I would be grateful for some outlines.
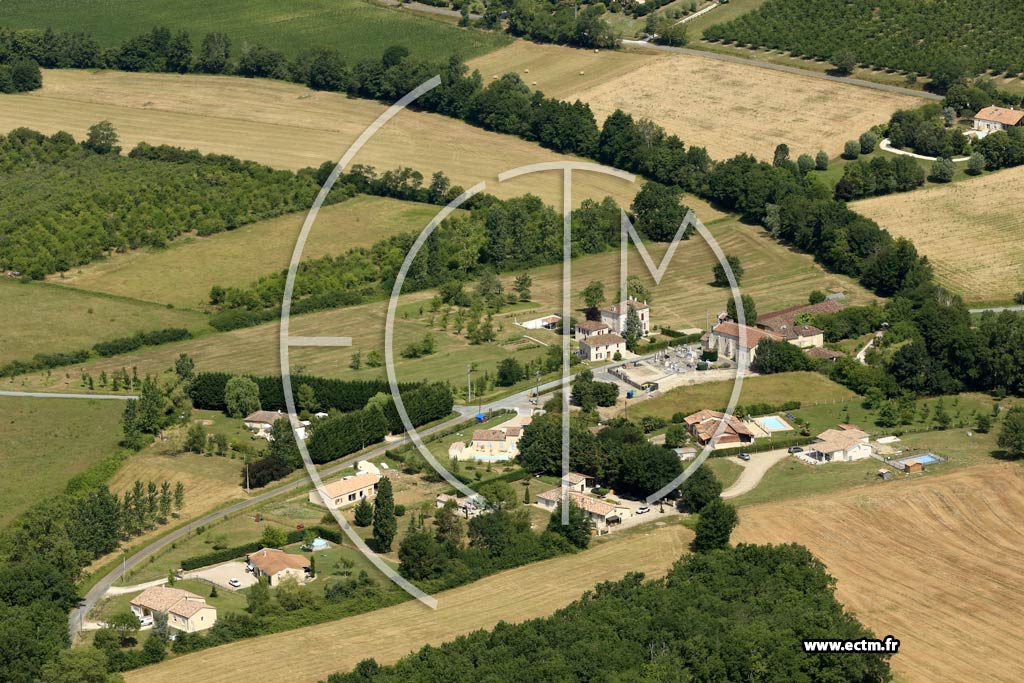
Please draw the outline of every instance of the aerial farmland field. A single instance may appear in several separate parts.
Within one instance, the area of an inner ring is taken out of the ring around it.
[[[895,235],[911,238],[920,253],[928,256],[940,282],[972,303],[1008,303],[1024,286],[1024,216],[1021,212],[1020,189],[1024,179],[1024,167],[1018,167],[967,180],[907,193],[858,201],[851,205],[859,212],[875,220]]]
[[[461,29],[433,18],[356,0],[293,0],[285,5],[271,0],[227,0],[216,3],[186,0],[171,4],[149,0],[131,2],[130,19],[126,19],[124,3],[111,0],[50,0],[43,2],[32,0],[10,0],[4,3],[2,24],[6,27],[84,31],[94,36],[105,47],[113,47],[160,24],[174,31],[187,29],[196,45],[207,32],[223,32],[231,39],[236,54],[247,46],[258,45],[278,50],[291,57],[313,47],[328,45],[339,51],[348,62],[377,57],[391,45],[402,44],[418,57],[443,58],[450,54],[460,54],[468,58],[506,44],[510,40],[501,33]]]
[[[1024,471],[1016,464],[988,464],[940,476],[889,482],[853,491],[743,509],[735,541],[760,543],[801,542],[823,561],[837,581],[837,597],[868,626],[881,635],[892,634],[901,640],[901,649],[891,662],[900,679],[912,683],[942,680],[982,680],[1009,683],[1024,678],[1024,660],[1002,654],[1015,647],[1020,631],[1016,615],[1022,607],[1022,593],[1017,588],[1015,567],[1024,535],[1017,521],[1024,512]]]
[[[27,95],[0,95],[0,131],[25,126],[50,134],[64,129],[81,139],[90,125],[102,120],[112,121],[126,150],[141,141],[231,155],[286,169],[317,167],[326,160],[337,161],[368,125],[387,108],[384,104],[327,92],[316,92],[294,84],[264,79],[245,79],[233,77],[61,70],[44,72],[44,88]],[[558,154],[512,136],[488,132],[444,116],[406,110],[388,124],[356,157],[352,163],[373,165],[381,172],[406,165],[426,176],[442,169],[454,183],[467,188],[485,180],[487,191],[506,198],[531,192],[560,207],[561,181],[550,173],[535,174],[498,184],[496,173],[526,164],[574,158]],[[591,173],[579,173],[574,181],[574,199],[614,197],[627,206],[638,189],[622,180]]]

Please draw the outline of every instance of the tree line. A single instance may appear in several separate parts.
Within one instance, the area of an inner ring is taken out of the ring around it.
[[[943,90],[961,77],[986,71],[1011,75],[1024,73],[1024,45],[1019,28],[1024,22],[1024,8],[1013,0],[979,0],[970,4],[954,0],[936,0],[924,3],[901,0],[850,0],[839,3],[828,0],[769,0],[758,8],[730,21],[707,27],[703,38],[789,51],[800,57],[843,61],[931,76],[936,86]]]
[[[440,288],[440,305],[466,306],[472,303],[464,286],[468,280],[479,277],[482,302],[492,308],[501,303],[501,284],[493,274],[520,270],[561,261],[562,216],[534,195],[502,200],[490,196],[480,197],[467,214],[453,215],[440,224],[421,249],[406,274],[403,292]],[[291,312],[295,314],[332,307],[355,304],[389,295],[397,274],[418,235],[410,233],[393,236],[366,248],[355,248],[337,256],[328,256],[304,262],[296,277]],[[211,323],[216,327],[249,325],[278,315],[287,274],[283,271],[264,276],[246,288],[216,288],[217,313]],[[596,253],[620,244],[620,210],[613,200],[606,198],[600,202],[585,200],[573,214],[573,256]]]
[[[619,581],[600,583],[577,601],[550,616],[514,625],[500,624],[490,631],[480,630],[439,646],[428,646],[386,667],[369,658],[359,663],[352,672],[331,674],[327,683],[415,683],[440,680],[485,680],[498,682],[523,680],[523,671],[535,671],[541,662],[544,680],[594,680],[595,675],[608,680],[731,682],[750,681],[768,671],[778,680],[836,680],[880,683],[891,679],[887,655],[830,656],[805,654],[800,647],[801,640],[824,638],[854,639],[875,637],[834,597],[835,581],[805,547],[794,545],[768,546],[745,545],[683,556],[663,579],[644,581],[641,573],[631,573]],[[766,597],[786,595],[785,603]]]

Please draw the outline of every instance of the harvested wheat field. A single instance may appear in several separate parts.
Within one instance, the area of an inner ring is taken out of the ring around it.
[[[439,606],[436,611],[412,601],[389,608],[307,628],[238,642],[177,658],[155,666],[125,673],[125,681],[155,683],[190,679],[198,667],[205,683],[235,682],[240,671],[257,671],[267,681],[313,682],[324,679],[332,672],[349,669],[370,656],[382,663],[390,663],[426,644],[438,644],[475,630],[491,628],[501,620],[514,623],[547,615],[577,599],[598,582],[618,579],[631,571],[643,571],[650,577],[662,576],[683,553],[693,534],[678,523],[611,537],[583,553],[565,556],[515,569],[437,595]]]
[[[48,134],[64,129],[80,139],[93,123],[109,119],[117,129],[126,150],[141,141],[232,155],[292,170],[338,160],[369,124],[387,108],[384,104],[271,80],[216,76],[46,70],[43,89],[28,94],[0,96],[0,131],[26,126]],[[488,183],[487,191],[505,197],[531,192],[558,206],[561,202],[561,178],[553,173],[536,174],[497,184],[496,173],[526,164],[571,159],[512,136],[491,133],[450,118],[421,112],[404,111],[385,126],[363,149],[353,162],[375,166],[380,172],[405,165],[423,173],[429,183],[429,175],[441,169],[457,184],[469,187],[483,180]],[[587,173],[575,175],[575,200],[613,196],[628,205],[638,188],[609,176]]]
[[[928,256],[941,283],[970,302],[1007,302],[1024,287],[1024,215],[1021,211],[1021,188],[1024,183],[1024,167],[1017,167],[976,178],[901,194],[862,200],[851,205],[860,213],[873,219],[895,235],[911,238],[919,252]]]
[[[627,75],[642,65],[658,59],[656,53],[650,52],[644,53],[619,51],[578,49],[551,44],[542,44],[519,40],[508,46],[483,55],[467,62],[471,69],[479,70],[486,84],[497,77],[513,72],[519,75],[525,84],[550,96],[572,100],[571,95],[602,85],[612,79]]]
[[[743,509],[734,541],[761,543],[796,542],[807,546],[837,579],[837,598],[880,637],[890,633],[901,641],[900,652],[890,660],[901,681],[928,683],[936,681],[981,681],[1009,683],[1024,680],[1024,660],[1019,650],[1024,631],[1020,617],[1024,604],[1024,589],[1021,585],[1021,552],[1024,547],[1024,469],[1015,464],[993,464],[974,467],[947,475],[891,482],[880,488]]]
[[[588,101],[600,121],[617,109],[654,120],[687,144],[706,147],[712,158],[727,158],[746,152],[771,161],[776,144],[788,143],[793,158],[802,153],[814,154],[822,149],[834,157],[842,151],[844,143],[874,125],[886,121],[895,110],[918,107],[922,102],[919,98],[706,58],[687,55],[667,55],[594,87],[572,93],[565,98]]]

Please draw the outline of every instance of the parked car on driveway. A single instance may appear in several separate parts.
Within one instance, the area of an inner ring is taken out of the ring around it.
[[[651,511],[649,506],[642,506],[638,508],[637,507],[636,514],[639,515],[645,514]]]
[[[745,461],[749,461],[751,458],[750,454],[743,452],[745,453],[740,453],[738,456],[739,459]]]
[[[788,452],[792,454],[795,453],[799,453],[803,452],[803,448],[799,446],[791,446],[788,450]]]
[[[236,578],[231,578],[228,582],[229,585],[235,588],[237,588],[241,587],[241,582]]]

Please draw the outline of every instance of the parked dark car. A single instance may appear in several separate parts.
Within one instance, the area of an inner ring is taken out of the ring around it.
[[[751,458],[750,453],[739,453],[738,458],[744,461],[749,461]]]
[[[803,452],[803,448],[799,446],[791,446],[788,450],[789,453],[799,453]]]

